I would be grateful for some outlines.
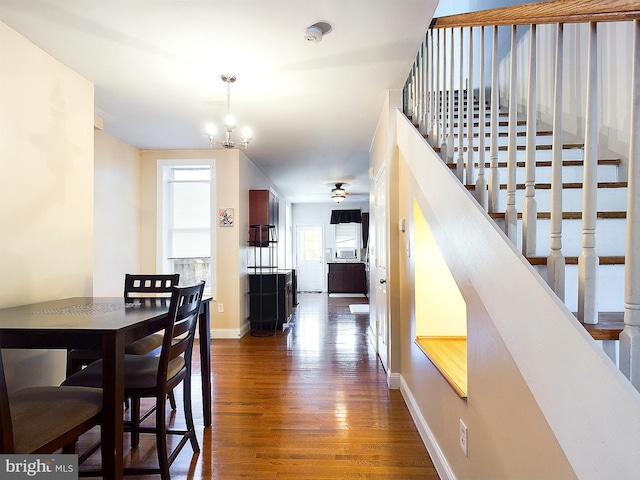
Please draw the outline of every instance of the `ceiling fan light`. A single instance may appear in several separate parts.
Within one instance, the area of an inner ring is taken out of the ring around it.
[[[342,188],[343,183],[336,183],[334,188],[331,191],[331,197],[336,203],[340,203],[341,202],[346,198],[346,190]]]

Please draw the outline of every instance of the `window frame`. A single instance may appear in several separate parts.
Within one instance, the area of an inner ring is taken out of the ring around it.
[[[157,160],[157,201],[156,256],[156,272],[161,273],[167,273],[166,261],[169,256],[170,241],[168,239],[166,229],[171,223],[169,216],[169,209],[164,207],[168,205],[171,181],[169,175],[172,168],[205,167],[210,167],[210,186],[209,190],[210,202],[210,280],[205,292],[215,300],[217,283],[216,230],[217,225],[215,212],[217,212],[216,197],[216,164],[215,159],[169,159],[165,160]]]

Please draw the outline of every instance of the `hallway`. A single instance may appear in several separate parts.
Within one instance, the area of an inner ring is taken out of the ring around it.
[[[204,432],[201,426],[201,403],[193,404],[201,455],[192,458],[190,447],[185,447],[171,468],[172,479],[284,479],[307,480],[338,479],[439,479],[399,391],[387,389],[384,371],[368,343],[367,335],[368,315],[350,314],[349,304],[366,303],[367,298],[328,298],[327,294],[300,294],[291,328],[272,337],[260,338],[248,335],[238,340],[212,340],[213,427]],[[155,443],[144,439],[137,451],[127,451],[129,439],[125,439],[126,462],[155,461]],[[200,399],[199,382],[194,378],[194,401]],[[180,410],[175,421],[183,422]],[[194,375],[199,373],[198,365],[194,365]]]

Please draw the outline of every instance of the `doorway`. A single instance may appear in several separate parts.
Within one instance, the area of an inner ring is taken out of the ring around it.
[[[296,258],[298,290],[309,292],[320,292],[324,290],[324,265],[323,261],[324,245],[324,229],[323,225],[298,225],[296,228]]]
[[[375,242],[374,246],[375,272],[371,288],[376,290],[375,297],[375,301],[377,344],[377,352],[384,369],[388,372],[388,353],[389,329],[387,311],[387,291],[386,284],[387,274],[386,270],[387,262],[387,240],[386,234],[387,230],[386,225],[387,218],[386,209],[386,179],[384,166],[375,178],[375,201],[374,205],[375,225]]]

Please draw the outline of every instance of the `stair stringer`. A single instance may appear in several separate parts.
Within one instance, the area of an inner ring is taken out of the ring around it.
[[[430,225],[439,247],[461,292],[473,292],[474,298],[468,298],[468,305],[481,304],[503,342],[578,478],[631,478],[640,471],[640,458],[636,455],[635,447],[640,441],[640,395],[504,234],[457,179],[402,113],[397,112],[397,142],[401,156],[407,163],[418,185],[419,193],[416,198]],[[474,370],[485,361],[482,354],[475,356],[471,352],[482,352],[484,346],[471,344],[482,339],[481,335],[478,339],[468,338],[469,406],[474,402]],[[504,403],[509,404],[509,385],[504,385]],[[467,317],[470,324],[478,312],[469,311]],[[490,349],[484,355],[491,357]]]

